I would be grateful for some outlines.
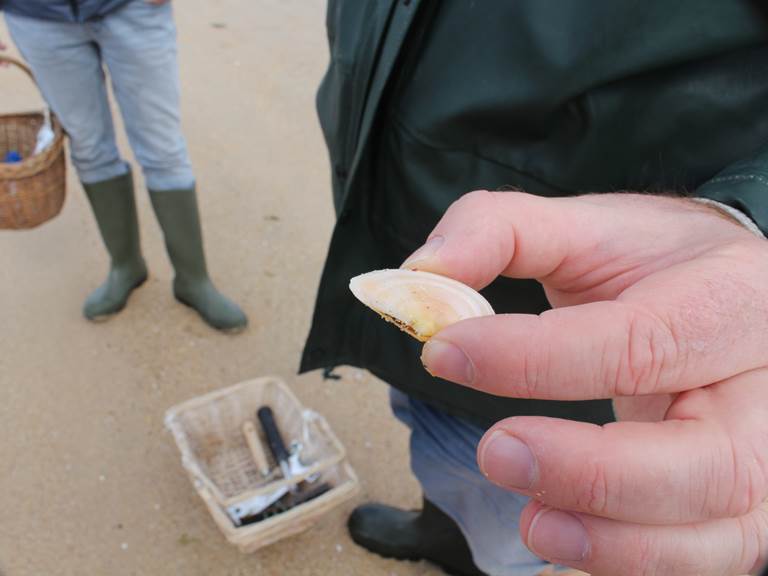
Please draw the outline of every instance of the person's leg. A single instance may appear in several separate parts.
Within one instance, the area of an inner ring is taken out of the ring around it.
[[[171,4],[156,6],[141,0],[133,0],[92,27],[112,78],[113,88],[121,110],[130,142],[137,159],[142,166],[154,209],[164,234],[168,253],[175,269],[174,290],[177,299],[195,309],[213,327],[225,330],[241,330],[247,323],[247,318],[236,304],[221,294],[210,280],[205,259],[194,179],[180,122],[179,85],[176,52],[176,34]]]
[[[176,30],[170,2],[159,6],[150,4],[144,0],[133,0],[100,21],[89,26],[102,52],[102,57],[111,75],[112,87],[120,109],[131,146],[138,162],[142,166],[148,189],[158,192],[193,188],[195,181],[181,125],[180,110],[180,92],[177,57]]]
[[[6,22],[11,36],[22,55],[33,71],[38,85],[46,101],[61,122],[68,135],[72,160],[81,180],[86,183],[100,182],[127,173],[127,166],[121,158],[117,147],[100,54],[86,27],[77,23],[54,22],[6,13]]]
[[[45,99],[68,133],[72,160],[85,189],[111,260],[110,270],[106,281],[87,298],[83,310],[86,318],[97,319],[116,312],[124,307],[131,292],[146,279],[147,272],[140,248],[138,223],[133,193],[132,179],[128,166],[121,158],[117,148],[99,49],[94,43],[86,26],[81,24],[51,22],[6,14],[6,21],[13,40],[32,69]]]
[[[429,405],[411,398],[393,389],[391,399],[394,414],[411,429],[410,449],[412,470],[423,488],[425,505],[423,510],[415,513],[377,505],[365,505],[356,510],[349,523],[353,538],[368,549],[385,555],[411,559],[422,558],[438,563],[452,574],[487,574],[491,576],[534,576],[545,570],[549,565],[535,556],[524,546],[519,535],[519,515],[527,502],[526,498],[504,490],[489,483],[478,469],[475,456],[476,446],[485,431],[467,422],[449,415]]]

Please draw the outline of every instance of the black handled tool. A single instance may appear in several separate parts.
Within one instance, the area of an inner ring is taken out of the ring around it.
[[[263,406],[257,412],[257,416],[264,430],[269,448],[273,456],[281,468],[284,479],[290,479],[292,475],[289,463],[289,454],[276,423],[272,409],[268,406]],[[291,492],[295,491],[296,487],[292,485]]]
[[[282,486],[273,493],[265,495],[261,494],[245,502],[229,509],[236,526],[244,525],[265,520],[323,495],[334,488],[333,484],[327,482],[316,484],[320,477],[320,473],[315,473],[298,483],[291,483],[290,479],[299,475],[303,475],[307,468],[299,460],[299,447],[292,454],[287,450],[275,419],[274,414],[270,407],[264,406],[255,413],[264,431],[270,451],[282,470],[284,478],[289,479],[289,486]]]

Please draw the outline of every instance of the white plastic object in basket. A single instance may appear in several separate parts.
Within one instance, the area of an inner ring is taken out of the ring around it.
[[[165,419],[166,426],[172,433],[181,454],[182,463],[216,523],[229,541],[245,552],[250,552],[286,537],[306,530],[321,516],[356,494],[358,487],[357,477],[345,459],[345,451],[325,419],[314,411],[304,409],[288,386],[277,377],[264,377],[245,382],[186,401],[168,410]],[[309,466],[302,476],[319,473],[319,482],[329,482],[331,490],[288,511],[259,522],[237,528],[225,512],[228,507],[252,497],[277,490],[286,484],[285,478],[262,477],[242,432],[243,424],[249,419],[253,420],[258,409],[265,405],[271,406],[279,428],[287,443],[297,440],[303,444],[302,459]]]

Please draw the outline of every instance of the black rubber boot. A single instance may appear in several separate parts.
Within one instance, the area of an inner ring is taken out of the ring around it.
[[[247,324],[247,318],[238,305],[221,294],[213,284],[209,277],[206,264],[195,188],[163,191],[150,191],[150,196],[154,210],[164,234],[168,254],[176,272],[174,283],[174,293],[177,300],[195,309],[206,322],[214,328],[226,331],[241,331]]]
[[[129,170],[126,174],[104,181],[88,184],[83,184],[101,233],[102,238],[111,258],[110,270],[106,281],[87,297],[82,312],[89,320],[100,320],[123,309],[132,291],[147,279],[147,268],[141,254],[138,223],[134,195],[132,175]]]
[[[427,560],[441,567],[445,572],[454,576],[487,576],[475,566],[469,547],[461,531],[452,519],[425,498],[422,511],[407,511],[375,503],[364,504],[355,509],[348,520],[348,529],[353,540],[359,545],[383,557],[404,560]]]

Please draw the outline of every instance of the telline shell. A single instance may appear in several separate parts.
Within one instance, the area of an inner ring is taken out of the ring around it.
[[[470,287],[450,278],[427,272],[402,269],[386,269],[366,273],[352,278],[349,285],[352,292],[360,301],[403,330],[423,342],[447,326],[461,320],[494,314],[494,310],[484,297]]]

